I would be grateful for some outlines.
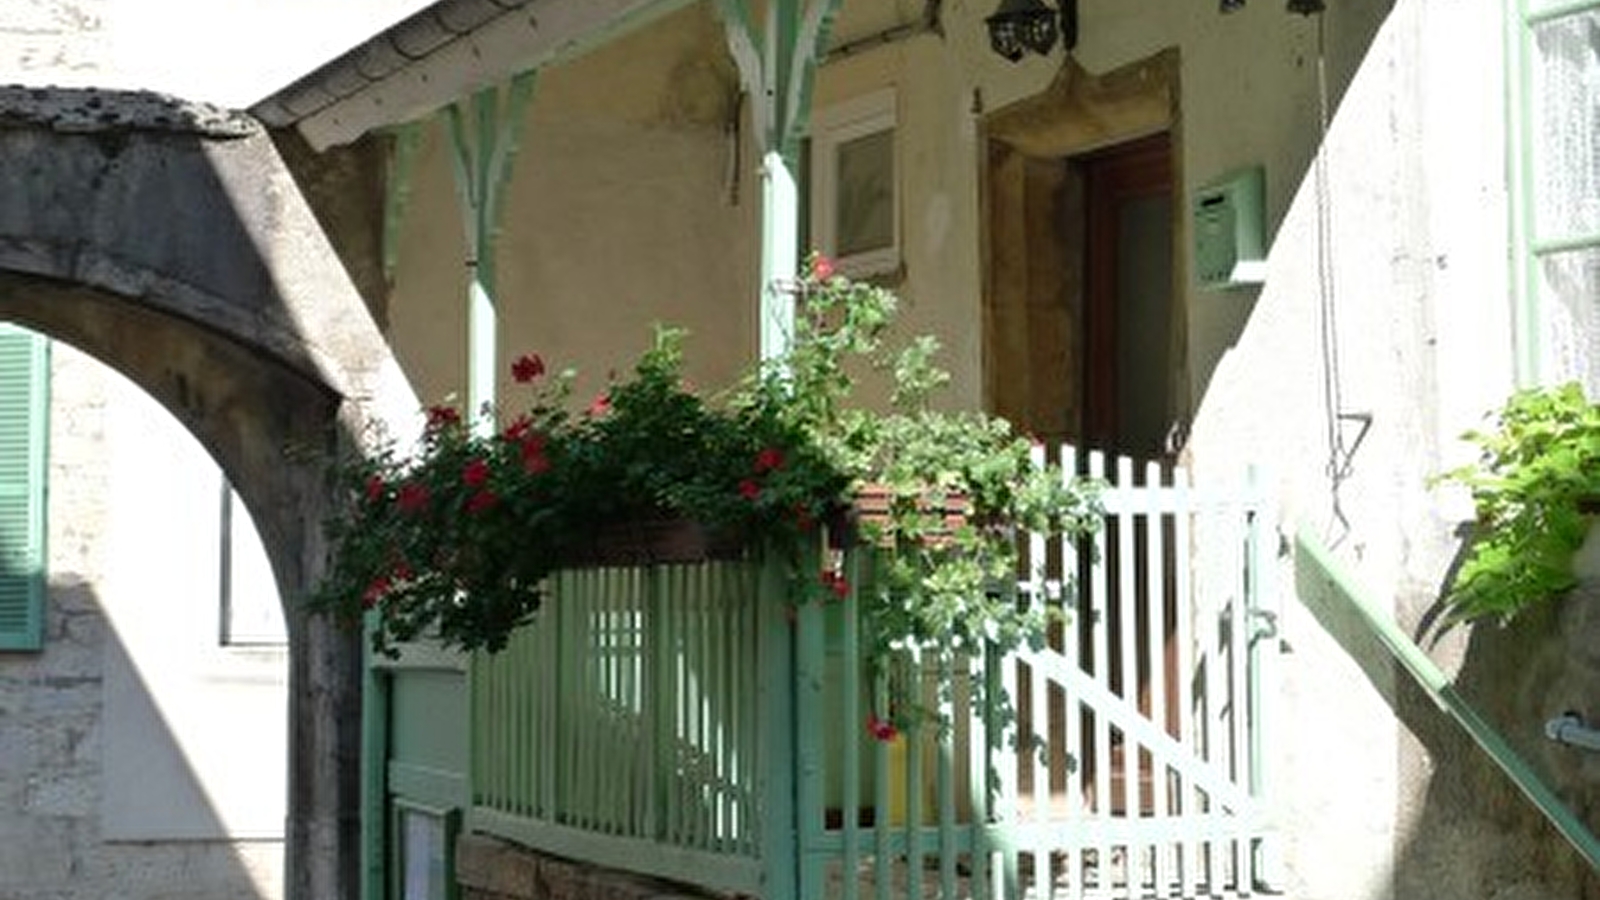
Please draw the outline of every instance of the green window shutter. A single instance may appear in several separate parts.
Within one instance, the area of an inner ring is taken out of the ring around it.
[[[45,586],[45,504],[48,373],[48,344],[44,337],[11,325],[0,324],[0,650],[37,650],[42,647]]]

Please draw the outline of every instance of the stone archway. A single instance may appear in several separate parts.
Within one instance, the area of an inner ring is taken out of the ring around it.
[[[283,596],[298,597],[316,581],[323,563],[326,453],[363,443],[375,422],[398,428],[416,409],[415,400],[375,325],[264,129],[245,116],[146,93],[0,88],[0,315],[70,342],[125,373],[168,408],[215,457],[254,514]],[[289,823],[286,831],[287,895],[295,900],[356,897],[359,882],[360,638],[289,604],[285,611],[290,633]]]

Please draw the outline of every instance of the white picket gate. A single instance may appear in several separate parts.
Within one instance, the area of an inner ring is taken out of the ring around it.
[[[1028,546],[1029,576],[1018,586],[1023,595],[1063,605],[1064,621],[1044,649],[994,659],[922,657],[912,663],[947,727],[914,727],[891,747],[865,742],[860,751],[801,752],[798,897],[1128,900],[1247,897],[1260,890],[1270,846],[1262,747],[1269,718],[1265,691],[1276,619],[1261,587],[1264,505],[1248,478],[1229,486],[1192,486],[1180,470],[1090,452],[1081,461],[1083,475],[1106,480],[1104,528],[1083,543],[1033,538]],[[801,734],[859,718],[854,677],[825,677],[855,652],[849,641],[831,658],[801,642],[797,715]],[[966,685],[980,678],[1003,687],[1010,709],[976,709]],[[822,631],[821,613],[802,613],[800,635]],[[1075,472],[1081,459],[1064,447],[1054,461]]]
[[[1069,621],[1046,650],[1021,654],[1007,670],[1013,695],[1021,698],[1018,733],[1042,739],[1045,752],[1019,755],[1016,781],[1002,786],[1000,797],[1014,799],[999,820],[1016,822],[1040,842],[1028,860],[1034,871],[1018,878],[1038,897],[1236,897],[1251,895],[1263,881],[1267,835],[1265,761],[1261,752],[1268,722],[1264,684],[1275,655],[1276,614],[1261,586],[1265,525],[1262,499],[1248,475],[1233,485],[1190,486],[1182,470],[1089,452],[1081,471],[1111,482],[1104,495],[1105,527],[1083,546],[1047,546],[1042,538],[1032,542],[1033,575],[1025,589],[1063,594]],[[1062,448],[1059,462],[1070,471],[1080,464],[1073,448]]]

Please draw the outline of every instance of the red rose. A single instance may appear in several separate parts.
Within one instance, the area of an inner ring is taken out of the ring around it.
[[[755,471],[759,474],[781,468],[784,462],[784,457],[781,450],[769,447],[762,450],[757,454],[754,465]]]
[[[832,260],[825,256],[819,254],[814,258],[812,266],[812,274],[815,280],[820,281],[825,281],[831,278],[835,275],[835,266]]]
[[[391,584],[387,576],[377,576],[369,585],[362,596],[362,605],[364,609],[372,609],[390,590]]]
[[[826,570],[821,573],[821,580],[836,599],[843,600],[849,595],[850,587],[847,579],[839,573],[830,570]]]
[[[601,417],[609,413],[611,409],[611,401],[607,394],[602,393],[595,398],[586,410],[586,415],[593,417]]]
[[[426,508],[430,499],[430,494],[426,485],[413,482],[408,482],[399,489],[397,500],[399,507],[406,512],[419,512]]]
[[[868,716],[866,726],[869,733],[877,741],[888,742],[895,740],[899,733],[896,727],[891,722],[878,718],[877,714],[873,713]]]
[[[544,451],[546,440],[543,434],[534,433],[526,436],[522,441],[520,447],[521,457],[525,471],[532,476],[550,470],[551,464]]]
[[[460,413],[452,407],[437,405],[427,408],[427,426],[429,430],[441,430],[448,427],[452,427],[460,424]]]
[[[536,354],[524,354],[516,359],[511,366],[511,371],[514,379],[519,383],[529,383],[545,373],[545,365],[541,357]]]
[[[481,487],[487,482],[490,474],[490,468],[486,461],[480,458],[476,458],[469,461],[464,467],[462,473],[462,480],[465,485],[476,488]]]
[[[754,502],[759,498],[761,491],[760,485],[754,479],[743,479],[738,486],[738,493],[747,500]]]
[[[365,488],[367,500],[372,503],[380,502],[384,498],[387,488],[387,486],[382,478],[377,475],[373,475],[368,478]]]
[[[526,435],[532,424],[532,420],[525,416],[521,416],[506,427],[502,433],[502,439],[508,442],[514,442],[521,441]]]
[[[479,490],[468,499],[465,506],[466,511],[471,514],[475,514],[483,512],[494,506],[498,500],[497,496],[490,490]]]

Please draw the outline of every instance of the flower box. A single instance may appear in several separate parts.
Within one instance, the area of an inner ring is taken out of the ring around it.
[[[592,541],[574,551],[567,562],[574,567],[612,567],[660,564],[686,564],[717,560],[734,560],[746,557],[746,546],[733,536],[716,534],[698,522],[682,518],[663,517],[639,519],[611,524],[601,528]]]

